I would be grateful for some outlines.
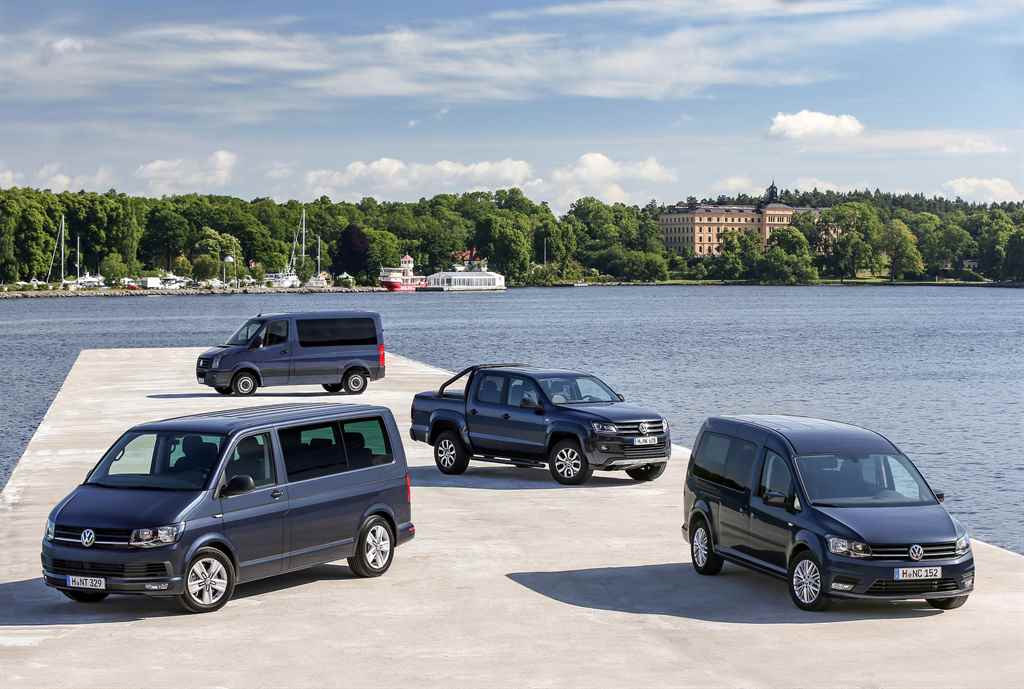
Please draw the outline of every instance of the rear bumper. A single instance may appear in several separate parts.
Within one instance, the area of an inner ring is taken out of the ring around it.
[[[415,527],[413,523],[408,522],[400,525],[399,524],[397,538],[397,544],[401,545],[410,541],[415,537]]]
[[[428,431],[427,427],[424,426],[410,425],[410,437],[413,441],[422,442],[427,442],[427,435]]]

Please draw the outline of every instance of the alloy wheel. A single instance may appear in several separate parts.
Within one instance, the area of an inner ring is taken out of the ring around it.
[[[582,469],[582,462],[578,452],[575,449],[567,447],[562,449],[556,454],[555,461],[555,469],[558,474],[567,479],[575,477]]]
[[[387,564],[391,549],[391,544],[390,537],[386,528],[380,524],[376,524],[370,530],[367,535],[364,549],[366,560],[371,567],[375,569],[381,569]]]
[[[437,445],[439,463],[446,469],[451,468],[454,464],[456,460],[456,447],[452,441],[448,439],[444,439]]]
[[[704,527],[700,526],[695,530],[692,540],[692,552],[694,560],[698,567],[703,568],[706,564],[708,560],[709,550],[709,546],[707,533]]]
[[[248,394],[253,391],[254,387],[254,381],[251,377],[247,376],[242,376],[238,381],[238,388],[240,393],[244,394]]]
[[[224,594],[227,588],[227,573],[222,563],[214,558],[202,558],[194,563],[189,572],[187,583],[189,592],[193,599],[202,604],[208,606],[217,603]]]
[[[804,559],[797,564],[793,572],[792,585],[797,598],[806,605],[812,605],[818,598],[821,588],[821,581],[820,572],[812,560]]]

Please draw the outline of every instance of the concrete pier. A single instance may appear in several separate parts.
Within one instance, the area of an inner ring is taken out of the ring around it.
[[[684,458],[679,456],[661,480],[640,485],[619,474],[597,474],[586,487],[558,487],[546,471],[474,464],[464,476],[445,477],[435,469],[429,447],[405,440],[412,473],[416,540],[398,549],[393,567],[382,579],[355,579],[342,562],[239,587],[233,600],[217,614],[186,615],[171,601],[113,596],[94,606],[74,604],[41,582],[39,552],[47,512],[73,487],[119,434],[134,423],[218,408],[330,399],[319,387],[271,388],[249,398],[226,398],[194,383],[195,349],[126,349],[83,351],[0,497],[0,687],[352,687],[565,686],[594,687],[682,686],[807,687],[1020,687],[1024,674],[1024,557],[976,541],[977,591],[962,609],[943,613],[920,603],[838,603],[827,613],[803,613],[791,605],[784,583],[728,565],[719,577],[696,577],[679,533]],[[438,385],[448,373],[390,354],[387,378],[357,400],[391,407],[406,438],[412,394]]]

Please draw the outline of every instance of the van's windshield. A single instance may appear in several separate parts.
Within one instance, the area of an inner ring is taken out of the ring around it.
[[[796,457],[797,468],[812,504],[828,507],[876,507],[907,506],[936,504],[936,499],[917,469],[907,457],[897,454],[864,454],[844,453]]]
[[[87,484],[115,488],[195,491],[203,489],[216,468],[225,440],[224,435],[181,432],[129,432],[123,436],[104,456],[87,480]]]
[[[260,319],[251,319],[244,324],[227,340],[226,345],[247,345],[257,333],[263,325],[265,321]]]

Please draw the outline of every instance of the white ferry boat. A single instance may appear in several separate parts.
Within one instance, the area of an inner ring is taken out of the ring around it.
[[[435,273],[427,277],[425,287],[417,288],[421,291],[500,291],[506,289],[505,279],[503,275],[487,270],[486,259],[477,259],[453,266],[454,270]]]
[[[379,278],[380,285],[390,291],[414,291],[427,285],[427,278],[414,274],[414,259],[409,255],[405,255],[400,262],[400,267],[381,267]]]

